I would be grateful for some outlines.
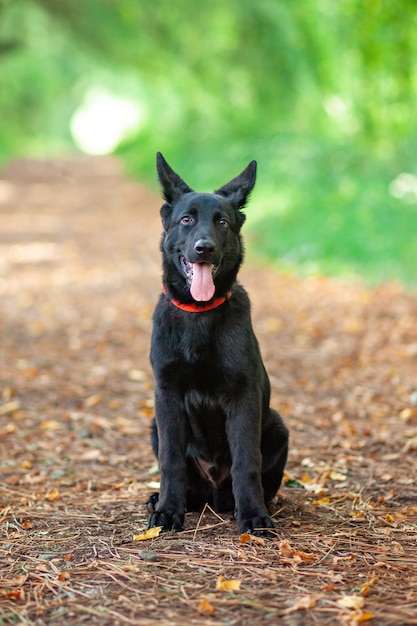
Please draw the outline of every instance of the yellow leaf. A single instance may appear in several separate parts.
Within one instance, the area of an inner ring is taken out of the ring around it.
[[[142,541],[147,540],[158,537],[163,527],[161,526],[157,526],[159,527],[154,527],[150,528],[144,533],[136,535],[133,538],[134,541]]]
[[[227,580],[224,576],[220,576],[217,580],[216,587],[216,591],[236,591],[240,589],[241,584],[241,580],[234,579]]]
[[[214,615],[215,613],[215,609],[213,606],[207,599],[203,598],[199,604],[198,609],[199,612],[208,615]]]
[[[1,405],[0,406],[0,415],[5,415],[3,414],[11,413],[17,411],[20,407],[20,403],[16,401],[10,401],[5,404]]]
[[[339,599],[337,603],[340,607],[350,609],[357,610],[361,609],[364,605],[364,599],[362,596],[354,595],[346,595]]]
[[[362,584],[360,592],[363,597],[367,597],[369,596],[371,592],[371,588],[369,584],[367,583],[363,583],[365,584]]]
[[[347,479],[346,475],[343,474],[335,471],[331,471],[329,475],[329,478],[334,481],[336,481],[345,482]]]
[[[41,430],[56,430],[62,427],[61,423],[55,420],[45,420],[40,423],[40,426]]]
[[[58,489],[52,489],[52,490],[48,492],[45,496],[45,499],[49,501],[53,501],[61,499],[60,498],[60,494]]]
[[[84,401],[84,405],[87,407],[91,407],[95,406],[100,403],[101,403],[103,397],[99,394],[94,394],[90,396]]]
[[[385,518],[387,522],[391,523],[395,523],[395,517],[390,514],[386,514],[386,517]]]
[[[365,612],[355,618],[355,622],[358,623],[362,623],[370,620],[374,618],[374,614],[373,613],[368,611],[369,612]]]
[[[330,501],[330,497],[326,496],[314,501],[313,500],[313,505],[320,506],[327,505]]]

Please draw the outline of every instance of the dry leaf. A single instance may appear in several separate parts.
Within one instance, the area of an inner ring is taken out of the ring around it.
[[[355,610],[361,610],[364,605],[364,597],[356,595],[346,595],[339,599],[337,603],[340,607]]]
[[[313,505],[319,506],[323,506],[329,504],[330,500],[330,497],[326,496],[324,497],[313,501]]]
[[[318,599],[319,599],[323,596],[318,596],[314,597],[310,595],[306,595],[308,596],[304,596],[298,600],[290,607],[283,612],[284,614],[288,614],[302,610],[307,610],[315,607]]]
[[[27,578],[26,574],[22,575],[18,575],[14,577],[10,578],[6,578],[2,579],[2,583],[6,586],[15,586],[24,584]]]
[[[279,552],[281,556],[286,557],[291,557],[294,555],[294,551],[295,551],[288,540],[281,540],[279,544]]]
[[[90,396],[84,401],[84,405],[87,407],[91,407],[95,406],[101,402],[102,400],[102,396],[99,394],[95,394]]]
[[[359,616],[355,617],[355,623],[363,623],[370,620],[374,618],[374,614],[371,612],[367,611],[360,614]]]
[[[13,600],[23,600],[24,598],[24,590],[22,589],[17,589],[9,592],[5,593],[5,597],[6,597]]]
[[[16,401],[11,401],[0,406],[0,415],[3,415],[17,411],[20,407],[20,403]]]
[[[215,613],[215,609],[213,606],[207,599],[203,598],[200,602],[198,607],[198,611],[201,613],[208,615],[214,615]]]
[[[391,545],[392,545],[393,553],[396,554],[405,554],[405,550],[403,546],[398,542],[397,541],[393,541]]]
[[[53,501],[58,500],[60,499],[60,495],[59,490],[55,488],[46,494],[44,498],[46,499],[44,500]]]
[[[329,478],[334,481],[336,481],[345,482],[347,479],[346,475],[343,474],[339,472],[333,471],[331,471],[329,475]]]
[[[288,540],[282,540],[279,544],[279,551],[282,558],[292,559],[294,564],[302,562],[313,562],[317,561],[317,557],[313,554],[300,551],[292,547]]]
[[[216,591],[236,591],[240,589],[241,584],[241,580],[233,579],[226,580],[224,576],[219,576],[216,583]]]
[[[263,546],[265,545],[265,541],[262,537],[258,537],[250,534],[246,532],[242,533],[239,537],[240,543],[245,544],[251,542],[253,542]]]
[[[150,528],[144,533],[136,535],[133,538],[134,541],[142,541],[147,540],[158,537],[161,532],[163,527],[161,526],[157,526],[159,527],[154,527]]]
[[[360,592],[363,597],[367,597],[370,595],[372,586],[376,583],[378,579],[376,577],[372,577],[362,584]]]
[[[313,562],[317,561],[317,556],[313,554],[300,551],[296,550],[294,554],[294,557],[304,562]]]
[[[47,430],[45,431],[61,429],[60,428],[62,427],[61,423],[55,420],[45,420],[40,423],[40,426],[41,430]]]

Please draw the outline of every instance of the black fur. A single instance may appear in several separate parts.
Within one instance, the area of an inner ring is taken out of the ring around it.
[[[265,507],[275,495],[281,482],[287,455],[288,432],[277,412],[270,408],[270,385],[252,327],[248,294],[236,280],[243,256],[243,247],[240,232],[245,216],[241,211],[255,183],[257,163],[253,160],[240,175],[212,194],[194,192],[169,166],[162,155],[157,153],[157,169],[165,200],[160,212],[164,230],[161,242],[164,290],[154,311],[151,356],[155,379],[155,418],[152,431],[152,445],[160,464],[162,489],[147,502],[150,513],[149,527],[161,526],[165,529],[182,530],[185,510],[198,510],[207,502],[217,511],[235,511],[239,531],[261,534],[274,527]],[[194,302],[186,272],[189,263],[212,263],[215,292],[210,302],[225,296],[225,302],[213,309],[201,312],[188,312],[177,307],[172,301],[204,307],[208,302]]]

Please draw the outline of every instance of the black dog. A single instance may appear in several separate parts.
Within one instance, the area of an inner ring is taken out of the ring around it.
[[[157,169],[165,200],[161,210],[163,229],[161,248],[163,259],[163,292],[154,312],[151,357],[156,383],[155,396],[155,417],[151,441],[161,469],[161,491],[148,500],[149,527],[161,526],[165,529],[182,530],[185,510],[198,510],[207,502],[217,511],[235,510],[239,531],[260,534],[274,527],[265,505],[273,499],[280,485],[287,456],[288,432],[279,415],[269,407],[270,387],[251,322],[249,297],[236,278],[244,254],[240,232],[245,216],[241,211],[255,183],[257,163],[253,160],[242,173],[212,194],[194,192],[169,166],[162,155],[157,153]]]

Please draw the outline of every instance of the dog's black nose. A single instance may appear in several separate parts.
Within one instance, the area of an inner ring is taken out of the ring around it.
[[[209,239],[205,239],[201,238],[195,242],[194,247],[195,252],[200,255],[205,254],[210,254],[214,252],[215,250],[215,246],[214,242]]]

